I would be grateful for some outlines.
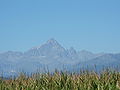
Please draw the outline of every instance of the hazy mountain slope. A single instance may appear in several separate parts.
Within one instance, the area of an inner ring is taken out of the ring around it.
[[[75,65],[74,66],[76,70],[79,70],[81,68],[93,69],[100,70],[107,67],[108,69],[108,67],[115,68],[119,68],[120,66],[120,56],[119,58],[120,54],[104,54],[104,55],[97,57],[88,61],[81,62]]]
[[[63,70],[65,69],[70,70],[77,70],[81,68],[82,67],[88,67],[86,66],[92,67],[95,65],[99,67],[113,65],[115,66],[120,64],[120,54],[104,54],[106,53],[95,54],[91,52],[83,50],[81,51],[76,51],[72,46],[70,49],[66,49],[59,44],[56,40],[52,39],[50,39],[45,43],[37,47],[32,48],[29,50],[23,53],[21,52],[17,52],[9,51],[4,53],[0,53],[0,69],[1,71],[7,73],[5,72],[15,73],[19,71],[32,72],[36,71],[41,69],[41,71],[46,68],[48,68],[50,72],[56,69]]]

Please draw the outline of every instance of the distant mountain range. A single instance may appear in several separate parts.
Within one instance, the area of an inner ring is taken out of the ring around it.
[[[43,72],[47,70],[48,70],[51,72],[55,70],[55,69],[62,70],[74,71],[78,71],[82,68],[94,69],[92,68],[96,67],[97,69],[101,69],[101,68],[110,66],[111,67],[119,67],[120,63],[120,54],[101,53],[95,54],[91,52],[83,50],[81,51],[76,51],[72,46],[70,49],[66,49],[59,44],[56,40],[52,39],[50,39],[44,44],[38,47],[31,48],[31,49],[23,53],[21,52],[17,52],[9,51],[4,53],[0,53],[0,73],[5,75],[9,75],[16,74],[19,72],[27,72],[29,73],[38,71]]]

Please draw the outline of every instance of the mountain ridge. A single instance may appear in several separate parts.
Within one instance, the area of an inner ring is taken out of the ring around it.
[[[73,67],[77,70],[79,70],[82,66],[85,67],[89,66],[92,67],[96,64],[96,65],[100,66],[105,65],[103,66],[114,65],[119,65],[120,61],[120,56],[119,52],[118,54],[100,53],[94,53],[84,50],[80,51],[76,51],[72,46],[70,49],[66,49],[62,46],[54,39],[50,39],[45,43],[39,46],[40,47],[35,47],[30,49],[23,53],[21,52],[16,52],[10,51],[3,53],[0,54],[0,70],[4,72],[6,74],[8,72],[12,74],[14,73],[9,71],[14,71],[19,72],[20,70],[24,70],[26,72],[34,72],[38,69],[43,70],[46,66],[50,71],[54,71],[56,69],[60,70],[64,70],[63,67],[64,65],[68,70],[72,71]]]

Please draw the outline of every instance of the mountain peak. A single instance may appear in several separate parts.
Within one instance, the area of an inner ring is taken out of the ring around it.
[[[70,54],[75,55],[77,53],[75,49],[72,47],[70,47],[69,52]]]
[[[48,45],[49,43],[52,44],[58,44],[58,42],[53,38],[52,38],[47,41]]]
[[[27,51],[27,55],[32,56],[42,56],[40,55],[45,56],[55,56],[60,55],[65,52],[65,50],[55,39],[51,39],[49,40],[45,43],[37,47],[35,47]]]
[[[44,47],[45,48],[50,48],[54,47],[55,49],[55,47],[60,48],[64,48],[53,38],[50,39],[45,43],[39,46],[31,48],[33,49],[31,50],[35,49],[39,49]]]
[[[49,45],[55,47],[63,47],[53,38],[51,39],[49,39],[45,44],[45,45]]]
[[[69,51],[73,52],[77,52],[76,51],[73,47],[70,47]]]

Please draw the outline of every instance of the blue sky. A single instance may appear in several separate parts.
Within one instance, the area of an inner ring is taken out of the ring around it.
[[[60,44],[66,48],[68,48],[72,46],[76,49],[79,50],[84,50],[82,49],[88,50],[94,52],[113,52],[117,53],[120,52],[120,0],[0,0],[0,52],[9,51],[7,50],[18,51],[25,51],[32,47],[37,46],[43,43],[49,39],[51,38],[55,38]]]

